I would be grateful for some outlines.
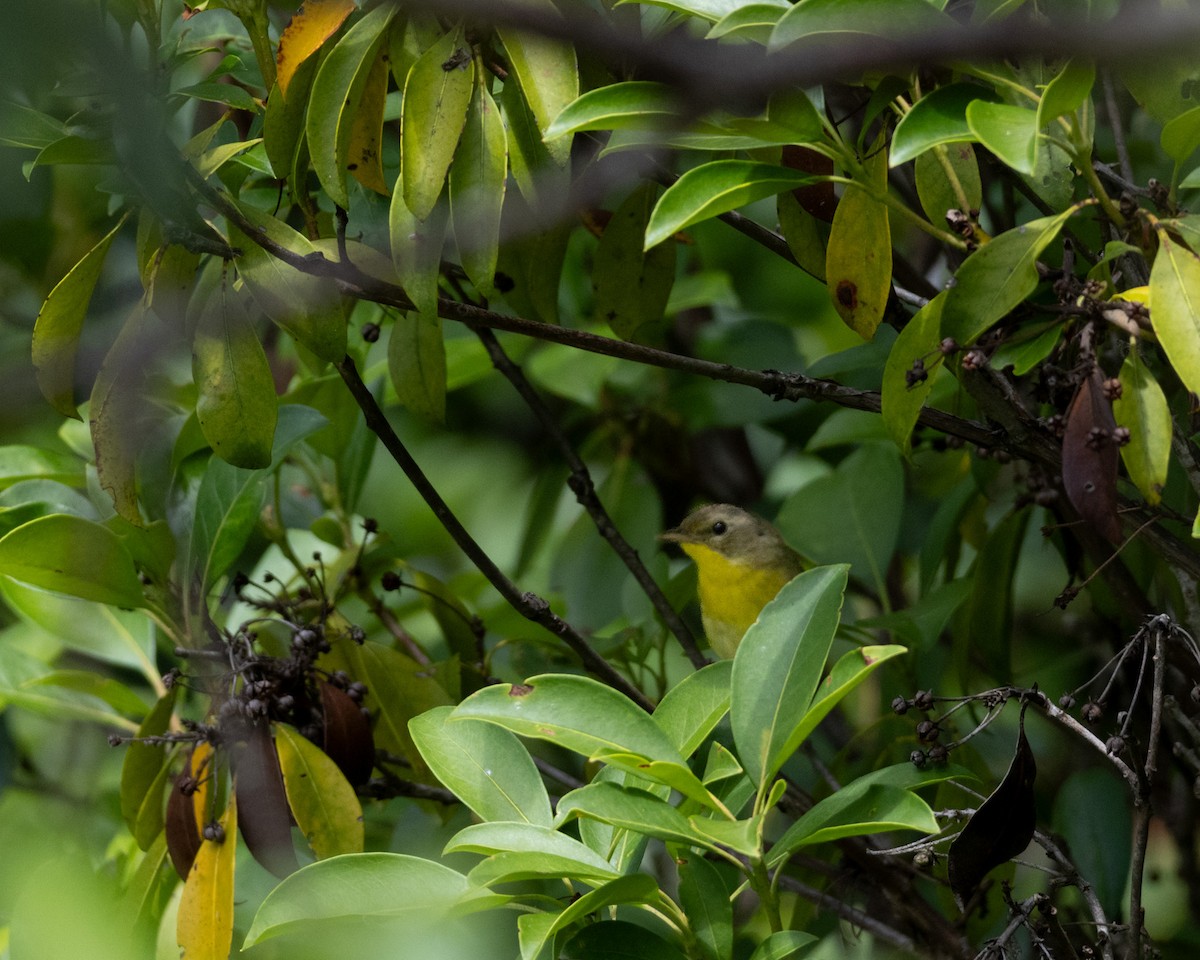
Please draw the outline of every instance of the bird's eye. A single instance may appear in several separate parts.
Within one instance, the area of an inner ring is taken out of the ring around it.
[[[727,531],[727,524],[723,521],[716,521],[712,526],[712,530],[713,534],[719,536],[723,534]]]

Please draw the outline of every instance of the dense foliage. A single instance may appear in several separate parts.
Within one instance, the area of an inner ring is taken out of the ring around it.
[[[0,943],[11,958],[408,956],[781,958],[789,956],[1191,956],[1200,937],[1196,813],[1200,765],[1199,531],[1200,217],[1188,212],[1200,183],[1200,18],[1188,5],[1112,0],[424,0],[206,0],[8,0],[0,92],[0,276],[7,382],[0,470]],[[811,564],[765,610],[732,659],[710,662],[694,603],[694,571],[655,537],[706,500],[759,509]]]

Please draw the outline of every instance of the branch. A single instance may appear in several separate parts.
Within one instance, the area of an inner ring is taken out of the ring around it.
[[[348,356],[335,366],[362,411],[368,427],[375,433],[462,551],[515,610],[527,619],[543,627],[564,641],[592,673],[648,711],[654,706],[640,691],[592,648],[583,636],[551,610],[547,601],[533,593],[523,592],[509,579],[471,536],[428,479],[395,432],[370,391],[363,382],[352,359]]]
[[[491,330],[481,328],[477,333],[491,357],[494,367],[508,379],[558,448],[570,471],[568,485],[579,503],[592,518],[599,533],[610,545],[637,581],[694,666],[699,670],[709,662],[698,647],[690,630],[670,604],[634,549],[619,531],[598,496],[588,468],[569,443],[546,405],[520,369],[508,356]]]

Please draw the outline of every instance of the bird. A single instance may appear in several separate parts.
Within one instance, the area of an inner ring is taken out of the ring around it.
[[[805,569],[804,561],[769,522],[739,507],[729,504],[711,504],[694,510],[675,528],[660,534],[660,541],[677,544],[696,563],[702,623],[712,650],[721,658],[732,658],[745,633],[758,617],[762,609],[786,583]]]

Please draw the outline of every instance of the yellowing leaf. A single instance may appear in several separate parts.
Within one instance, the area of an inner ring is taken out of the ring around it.
[[[1173,241],[1164,230],[1159,230],[1160,247],[1152,268],[1150,277],[1151,321],[1153,328],[1175,371],[1188,390],[1200,394],[1200,258]]]
[[[347,169],[363,186],[386,196],[389,192],[383,176],[382,159],[383,117],[389,73],[386,52],[381,48],[366,79],[358,109],[353,115],[347,152]]]
[[[305,61],[330,37],[334,34],[356,6],[353,0],[307,0],[288,24],[280,38],[276,57],[277,69],[277,83],[282,93],[286,96],[287,88],[300,65]]]
[[[402,102],[402,177],[404,201],[414,216],[423,221],[430,215],[436,203],[464,128],[473,88],[475,64],[460,30],[446,34],[415,63],[408,76]]]
[[[251,469],[269,466],[277,415],[277,403],[273,378],[265,352],[252,326],[243,300],[222,281],[201,313],[193,341],[193,376],[199,393],[196,409],[198,421],[205,439],[219,457],[234,466]]]
[[[825,274],[828,289],[835,309],[844,322],[865,340],[871,340],[884,314],[891,282],[892,260],[887,207],[858,184],[847,189],[835,212],[827,250]],[[887,161],[885,152],[880,152],[865,164],[867,174],[877,189],[886,190]]]
[[[73,396],[76,351],[81,330],[92,295],[101,273],[107,252],[124,221],[123,219],[91,249],[57,284],[46,299],[36,321],[33,334],[32,353],[37,383],[42,394],[59,413],[79,420]]]
[[[395,319],[388,347],[388,366],[393,385],[400,403],[411,411],[436,422],[445,420],[446,359],[440,318],[434,313],[409,311],[401,314]]]
[[[319,860],[341,854],[362,852],[364,833],[361,805],[352,787],[335,763],[320,749],[292,728],[279,723],[275,741],[289,806],[296,821]]]
[[[234,877],[236,842],[236,804],[231,795],[229,806],[219,822],[224,835],[221,842],[204,839],[186,880],[179,907],[177,923],[177,941],[181,949],[181,960],[227,960],[232,946],[233,933]]]
[[[1151,506],[1161,501],[1161,491],[1166,482],[1170,456],[1172,423],[1166,399],[1161,389],[1135,348],[1124,361],[1120,374],[1121,394],[1112,404],[1116,424],[1129,430],[1129,442],[1120,448],[1121,456],[1131,479]]]

